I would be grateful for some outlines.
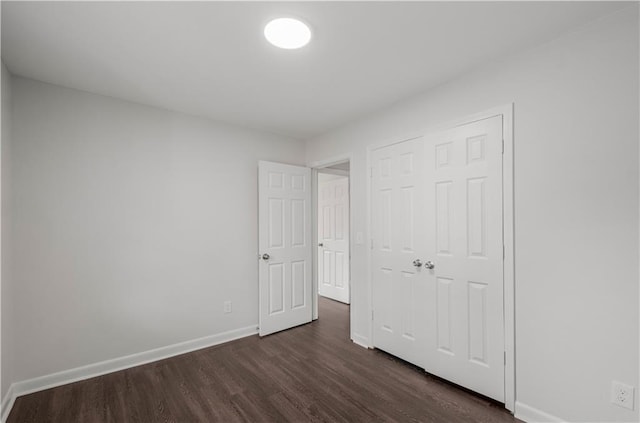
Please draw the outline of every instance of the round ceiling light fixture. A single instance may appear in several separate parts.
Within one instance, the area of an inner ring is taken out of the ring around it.
[[[288,18],[279,18],[269,22],[264,29],[264,36],[270,43],[280,48],[287,49],[296,49],[305,46],[311,40],[311,30],[306,24],[296,19]]]

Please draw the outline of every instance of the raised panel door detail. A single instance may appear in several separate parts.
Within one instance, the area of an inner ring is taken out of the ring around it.
[[[467,184],[467,224],[468,256],[473,257],[486,257],[486,220],[485,177],[468,179]]]
[[[381,297],[389,299],[393,298],[392,275],[392,269],[388,268],[382,268],[379,270],[380,274],[380,283],[379,290]],[[379,309],[379,319],[380,325],[382,329],[388,332],[393,332],[392,316],[387,308]]]
[[[452,339],[451,328],[452,330],[451,313],[451,292],[453,280],[451,278],[441,277],[436,277],[436,317],[437,343],[436,345],[438,350],[447,354],[453,354]]]
[[[306,218],[305,204],[304,200],[298,199],[291,199],[291,216],[292,228],[291,232],[292,240],[292,247],[303,247],[306,245],[305,234]]]
[[[449,142],[447,143],[440,144],[435,147],[435,152],[436,168],[440,168],[445,167],[450,165],[450,161],[452,157],[452,143]]]
[[[467,163],[470,164],[476,162],[481,162],[485,160],[485,143],[486,135],[482,133],[482,135],[471,137],[467,139]]]
[[[327,285],[333,285],[333,279],[335,274],[334,267],[334,251],[323,251],[323,269],[324,267],[323,276],[323,283]]]
[[[333,232],[333,207],[329,206],[325,206],[322,210],[323,228],[322,238],[326,240],[331,239],[333,238],[332,230]]]
[[[345,212],[343,204],[337,204],[334,209],[335,211],[334,218],[335,216],[335,225],[334,223],[335,231],[334,238],[337,240],[345,240],[345,233],[344,229],[345,223]]]
[[[268,184],[269,188],[274,189],[282,189],[284,186],[284,174],[280,172],[269,172],[268,175]]]
[[[284,282],[285,275],[284,274],[284,267],[282,263],[269,264],[269,276],[268,280],[269,286],[269,313],[271,315],[284,312],[284,295],[285,291]]]
[[[335,259],[335,287],[344,287],[345,283],[344,277],[345,273],[345,268],[346,264],[345,255],[343,252],[336,251],[334,255]]]
[[[478,282],[468,282],[468,304],[469,360],[477,364],[487,365],[486,354],[487,339],[486,320],[486,302],[487,284]]]
[[[276,198],[271,198],[268,200],[269,206],[268,205],[269,223],[269,239],[268,244],[270,248],[280,248],[284,247],[284,200]]]
[[[304,175],[292,175],[291,178],[291,185],[293,190],[298,191],[304,191],[305,187],[305,179]]]
[[[415,293],[414,284],[416,283],[415,278],[415,273],[407,272],[401,272],[401,294],[403,298],[403,303],[410,304],[415,301]],[[402,315],[402,336],[412,341],[415,341],[415,316],[413,307],[404,307]]]
[[[409,175],[413,173],[414,169],[414,157],[413,153],[409,152],[400,155],[399,158],[400,165],[399,168],[401,174],[405,175]]]
[[[450,231],[451,215],[451,197],[452,181],[445,181],[436,183],[436,233],[437,255],[451,255],[450,243],[451,235]]]
[[[304,307],[306,304],[306,267],[305,261],[294,261],[291,263],[292,269],[291,276],[292,284],[292,288],[291,301],[293,309]]]
[[[389,178],[391,174],[391,158],[386,157],[388,158],[384,158],[380,159],[379,163],[380,177],[383,178]]]
[[[381,217],[380,228],[380,232],[382,236],[381,241],[381,249],[389,251],[392,249],[391,241],[392,237],[391,219],[392,205],[392,194],[391,190],[382,190],[380,193],[380,211]]]
[[[414,221],[414,187],[403,187],[401,190],[401,200],[399,208],[401,216],[399,224],[400,228],[400,245],[403,251],[408,252],[414,252],[414,238],[415,234]]]
[[[330,199],[331,197],[331,187],[329,186],[322,188],[322,194],[321,198],[326,201]]]

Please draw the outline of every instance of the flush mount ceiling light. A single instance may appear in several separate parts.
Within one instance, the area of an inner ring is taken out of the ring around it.
[[[311,40],[311,32],[308,26],[302,22],[298,20],[290,18],[279,18],[269,22],[264,29],[265,38],[272,44],[280,48],[287,49],[296,49],[304,46]]]

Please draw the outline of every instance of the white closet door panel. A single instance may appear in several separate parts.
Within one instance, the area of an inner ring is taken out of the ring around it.
[[[425,322],[427,330],[424,366],[427,371],[499,401],[504,401],[504,354],[502,211],[502,117],[494,117],[458,127],[436,135],[426,137],[425,177],[426,191],[425,198],[433,205],[426,209],[426,238],[431,241],[427,244],[426,258],[434,262],[434,269],[428,271],[427,317]]]
[[[424,300],[426,284],[422,275],[425,271],[421,266],[415,266],[414,261],[420,258],[420,250],[424,251],[424,222],[423,218],[425,203],[422,199],[424,167],[419,165],[423,158],[423,139],[416,139],[375,150],[373,154],[372,185],[373,274],[374,346],[413,363],[421,363],[423,356],[424,330],[424,306],[420,303]]]

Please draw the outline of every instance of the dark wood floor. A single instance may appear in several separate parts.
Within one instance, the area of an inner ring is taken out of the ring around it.
[[[48,422],[237,422],[448,422],[518,422],[502,406],[430,376],[413,366],[377,350],[368,350],[351,343],[348,334],[348,306],[320,298],[320,319],[313,323],[260,339],[254,336],[153,363],[24,396],[17,398],[7,423]]]

